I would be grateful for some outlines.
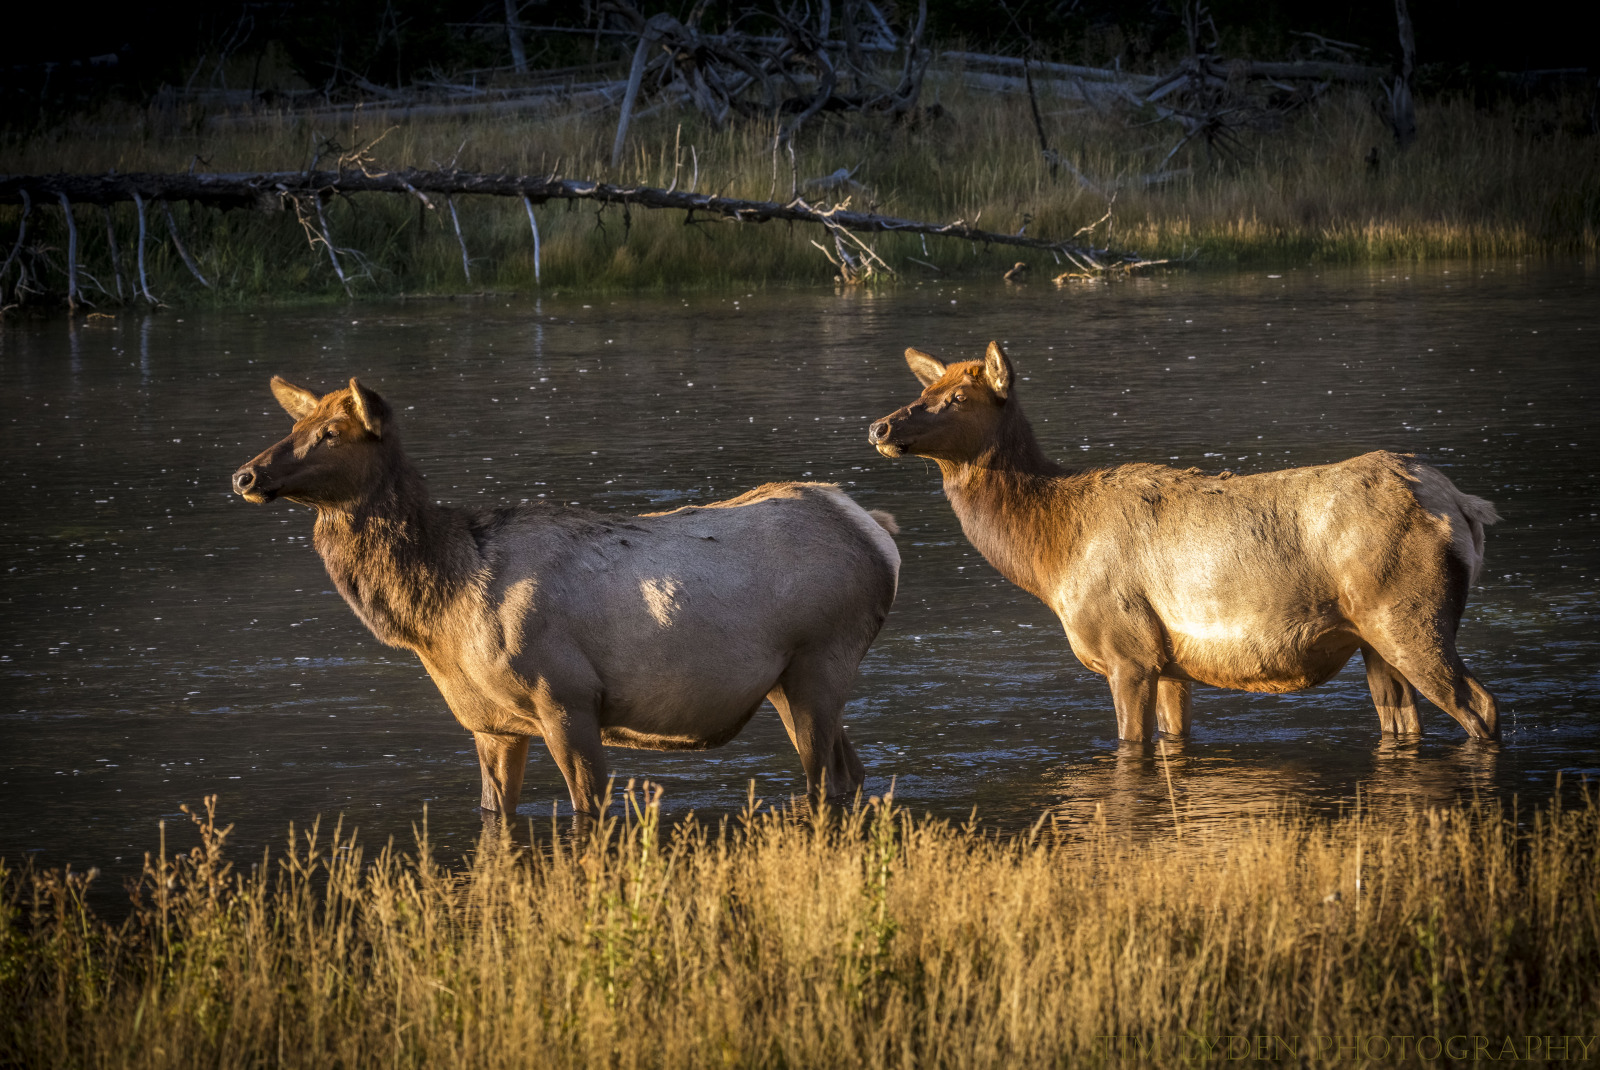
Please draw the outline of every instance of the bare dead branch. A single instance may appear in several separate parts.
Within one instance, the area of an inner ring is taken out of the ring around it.
[[[211,284],[203,275],[181,240],[175,220],[169,204],[163,203],[163,209],[168,227],[174,246],[183,262],[194,277],[206,288],[212,288]]]
[[[525,194],[522,198],[532,230],[533,246],[533,262],[536,286],[540,284],[540,235],[532,203]]]
[[[339,259],[337,250],[332,240],[331,231],[327,221],[322,197],[313,195],[313,199],[320,236],[336,275],[339,279],[347,294],[353,296],[353,292]]]
[[[148,286],[145,255],[147,231],[146,216],[144,202],[139,192],[136,190],[131,192],[131,198],[136,207],[138,225],[137,262],[139,295],[152,305],[161,303],[151,293]]]
[[[119,301],[124,300],[124,293],[118,244],[116,238],[110,206],[102,206],[108,243],[109,254],[113,277],[116,287],[116,295]]]
[[[1049,145],[1038,103],[1029,65],[1025,62],[1023,66],[1024,78],[1026,83],[1031,112],[1042,156],[1048,163],[1051,178],[1054,179],[1058,170],[1058,156]]]
[[[32,201],[26,189],[19,190],[23,210],[16,239],[3,265],[0,265],[0,285],[8,274],[13,263],[17,258],[23,246],[32,210]]]
[[[57,197],[60,202],[68,231],[67,273],[68,287],[67,301],[69,309],[76,310],[81,302],[81,296],[78,282],[77,259],[78,236],[71,204],[66,194],[58,190]]]
[[[458,216],[453,197],[447,197],[446,202],[451,218],[456,238],[460,247],[465,279],[469,284],[471,280],[470,269],[470,260],[465,242],[461,230]]]

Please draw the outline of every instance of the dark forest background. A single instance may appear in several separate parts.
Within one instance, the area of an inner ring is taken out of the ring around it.
[[[333,94],[354,84],[401,86],[426,73],[497,67],[510,63],[504,0],[174,0],[157,8],[126,4],[34,10],[31,30],[0,35],[0,80],[7,126],[34,126],[114,97],[141,101],[165,84],[181,87],[216,81],[219,60],[228,60],[228,88],[245,89],[288,66],[311,87]],[[1542,5],[1520,11],[1480,9],[1447,0],[1409,0],[1416,36],[1419,93],[1462,91],[1482,99],[1532,91],[1596,71],[1596,36],[1580,26],[1579,5]],[[929,35],[934,42],[982,50],[1138,68],[1187,52],[1188,44],[1180,0],[928,0]],[[1398,53],[1392,0],[1351,0],[1311,5],[1293,0],[1217,0],[1206,6],[1209,39],[1218,55],[1270,59],[1306,55],[1317,35],[1357,46],[1351,58],[1388,66]],[[626,28],[628,14],[606,3],[523,1],[516,5],[531,67],[553,67],[622,57],[634,43],[622,35],[541,31],[539,27]],[[638,4],[643,14],[666,10],[683,19],[700,6],[702,27],[760,26],[762,5],[743,0],[677,1]],[[883,0],[878,7],[898,23],[915,12],[908,0]]]

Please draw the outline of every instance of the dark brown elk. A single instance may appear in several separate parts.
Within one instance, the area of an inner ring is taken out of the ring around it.
[[[842,711],[859,665],[893,605],[900,562],[888,514],[868,513],[831,483],[768,483],[733,500],[645,516],[609,516],[577,509],[538,506],[475,512],[435,504],[402,447],[391,406],[357,381],[322,396],[274,377],[271,390],[295,422],[290,435],[236,470],[233,489],[255,504],[282,498],[316,509],[314,543],[340,593],[380,641],[416,652],[459,722],[476,736],[484,810],[510,813],[518,802],[530,737],[541,737],[565,778],[574,810],[593,813],[607,785],[605,745],[666,750],[715,748],[736,736],[766,698],[775,706],[801,758],[811,792],[853,793],[865,773],[842,725]]]
[[[1045,602],[1059,616],[1075,656],[1110,683],[1120,739],[1142,741],[1162,733],[1188,734],[1193,683],[1253,691],[1288,693],[1332,678],[1359,648],[1383,732],[1412,735],[1421,733],[1414,689],[1448,713],[1474,738],[1498,739],[1497,702],[1464,665],[1454,643],[1470,586],[1482,567],[1485,526],[1499,519],[1491,503],[1460,491],[1440,472],[1408,456],[1379,451],[1334,464],[1229,478],[1144,463],[1071,471],[1046,459],[1020,406],[1010,360],[992,341],[983,360],[945,365],[926,353],[908,348],[905,359],[924,388],[920,398],[871,425],[868,439],[884,456],[916,455],[937,461],[948,497],[968,539],[1002,575]]]

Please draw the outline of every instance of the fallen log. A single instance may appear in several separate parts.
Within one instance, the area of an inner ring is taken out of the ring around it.
[[[1245,61],[1243,70],[1248,77],[1265,79],[1338,81],[1360,83],[1376,80],[1387,72],[1384,68],[1374,66],[1310,60],[1290,62]]]
[[[1033,84],[1040,90],[1061,101],[1080,101],[1097,105],[1124,103],[1136,107],[1143,101],[1134,87],[1125,83],[1036,78],[1031,78]],[[964,71],[959,76],[964,86],[988,92],[1022,95],[1028,94],[1028,77],[972,71]]]
[[[1020,57],[959,51],[944,51],[939,58],[969,65],[976,64],[1020,70],[1026,65],[1031,65],[1033,69],[1048,74],[1094,82],[1115,82],[1136,89],[1146,88],[1158,81],[1156,76],[1134,74],[1111,69],[1032,60]]]
[[[1028,60],[1018,57],[947,50],[939,55],[941,59],[959,62],[965,65],[983,65],[1020,71],[1027,62],[1034,70],[1053,75],[1090,82],[1115,83],[1143,92],[1152,91],[1176,75],[1184,74],[1184,70],[1160,75],[1142,75],[1110,69]],[[1220,71],[1227,72],[1236,68],[1245,78],[1264,79],[1366,82],[1378,79],[1388,72],[1383,68],[1351,63],[1316,60],[1287,61],[1215,60],[1211,63]]]
[[[821,207],[797,197],[786,203],[752,200],[642,186],[628,186],[544,176],[407,170],[393,172],[333,171],[213,174],[171,173],[0,175],[0,204],[23,204],[28,197],[65,195],[73,201],[103,205],[131,201],[187,202],[224,209],[242,208],[276,210],[299,197],[323,198],[336,194],[377,193],[451,196],[472,195],[522,198],[534,205],[556,200],[597,202],[605,205],[682,211],[747,223],[779,221],[820,225],[832,232],[899,233],[963,239],[975,243],[1031,248],[1079,259],[1102,271],[1148,263],[1137,254],[1083,245],[1071,240],[1056,240],[982,230],[963,221],[936,223],[850,210],[844,205]]]

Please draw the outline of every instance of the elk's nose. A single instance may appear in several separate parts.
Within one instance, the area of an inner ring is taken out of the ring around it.
[[[234,489],[237,493],[244,494],[250,492],[257,482],[257,474],[253,468],[245,467],[235,472],[232,480]]]
[[[888,419],[882,419],[872,424],[869,429],[869,443],[877,444],[886,440],[890,433],[890,427]]]

